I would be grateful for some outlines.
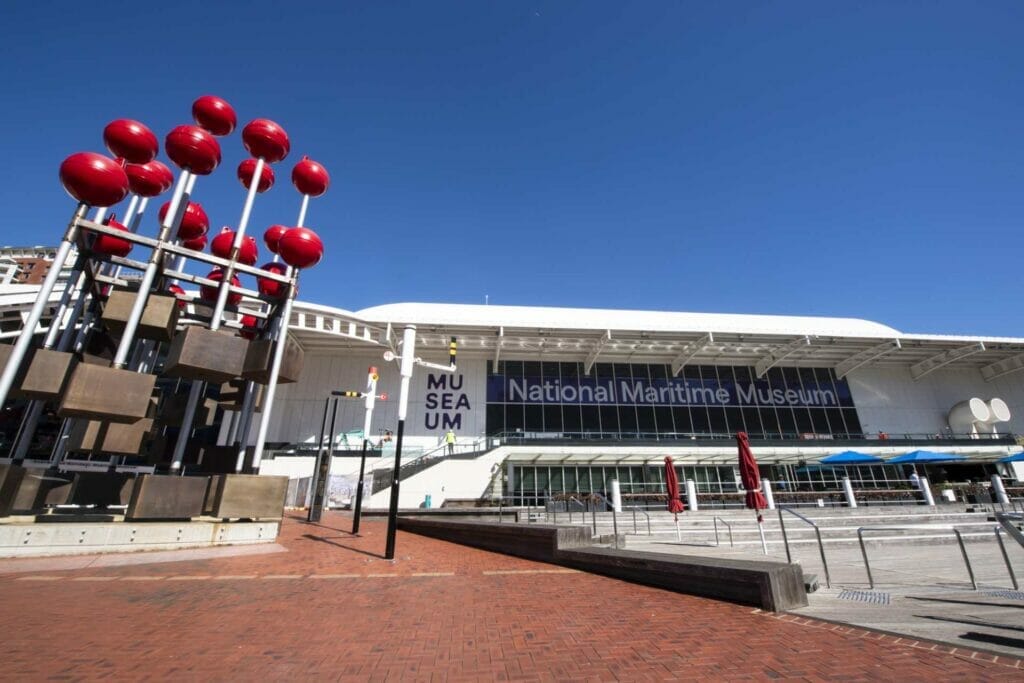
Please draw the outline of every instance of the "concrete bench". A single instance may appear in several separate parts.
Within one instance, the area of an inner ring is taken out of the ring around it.
[[[398,519],[398,528],[413,533],[473,547],[559,565],[677,592],[755,606],[770,611],[784,611],[808,605],[802,570],[799,565],[769,560],[762,561],[694,556],[680,556],[593,546],[590,528],[577,526],[499,524],[494,522],[458,520],[405,516]]]

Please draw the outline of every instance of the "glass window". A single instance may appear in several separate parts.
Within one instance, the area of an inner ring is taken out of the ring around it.
[[[655,423],[649,431],[655,431],[660,434],[670,434],[675,433],[675,429],[672,414],[672,408],[667,406],[658,406],[653,409]]]
[[[562,406],[563,424],[563,430],[566,432],[578,432],[582,431],[581,413],[580,406],[572,404],[566,404]]]
[[[635,436],[638,430],[637,407],[630,405],[620,405],[618,408],[619,424],[619,431],[625,436]]]
[[[619,433],[619,420],[617,406],[599,406],[601,426],[601,431],[605,433]]]
[[[599,410],[597,406],[589,405],[580,406],[581,420],[582,421],[581,430],[585,433],[596,433],[601,431],[601,424]]]
[[[724,408],[708,408],[707,411],[709,419],[709,428],[711,433],[715,434],[724,435],[728,433],[728,426],[726,420]]]
[[[544,423],[544,432],[563,432],[562,415],[562,409],[560,405],[556,404],[548,404],[543,407]]]
[[[524,430],[528,432],[544,432],[543,414],[541,405],[532,405],[528,404],[524,406]]]
[[[685,406],[672,407],[672,413],[676,434],[688,434],[694,432],[693,424],[690,415],[690,409]]]
[[[710,432],[710,422],[706,408],[702,406],[695,406],[690,409],[690,415],[692,423],[692,432],[699,434],[706,434]]]
[[[486,434],[496,434],[505,431],[504,424],[504,406],[501,404],[488,404],[486,412]]]
[[[505,404],[505,432],[523,431],[525,425],[524,418],[523,406],[519,404]]]
[[[727,431],[729,433],[735,433],[741,431],[747,431],[745,427],[740,408],[729,407],[724,409],[726,419],[728,424]]]

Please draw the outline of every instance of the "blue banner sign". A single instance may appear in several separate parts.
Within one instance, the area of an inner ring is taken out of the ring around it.
[[[561,379],[543,379],[539,377],[491,375],[488,379],[487,403],[614,405],[757,407],[777,406],[800,407],[831,407],[854,406],[846,380],[818,383],[805,381],[802,385],[792,386],[761,380],[742,382],[727,380],[670,378],[653,380],[580,377]]]

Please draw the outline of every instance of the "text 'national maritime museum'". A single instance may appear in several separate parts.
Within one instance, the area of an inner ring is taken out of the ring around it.
[[[849,477],[863,501],[896,502],[906,491],[911,468],[886,462],[917,450],[930,454],[917,472],[957,495],[996,473],[1018,483],[1024,476],[1020,463],[999,463],[1021,451],[1016,438],[1024,408],[1024,339],[907,334],[874,322],[852,319],[410,303],[379,306],[352,313],[309,304],[297,309],[294,331],[306,354],[299,382],[282,387],[262,472],[310,477],[330,391],[362,387],[369,366],[380,367],[379,389],[393,398],[377,403],[370,443],[379,446],[372,484],[366,484],[370,507],[386,507],[391,476],[390,433],[397,421],[398,367],[383,360],[385,350],[400,353],[399,340],[408,325],[416,328],[417,355],[428,361],[444,362],[451,337],[458,339],[459,356],[456,373],[419,368],[412,378],[401,480],[401,506],[476,504],[503,496],[525,502],[609,492],[609,481],[616,478],[626,499],[663,498],[664,456],[672,456],[683,480],[692,480],[705,505],[738,505],[735,432],[748,432],[764,476],[775,483],[776,492],[796,504],[840,499],[843,476]],[[360,401],[338,401],[332,481],[337,505],[353,484],[364,414]],[[881,460],[866,465],[832,466],[819,461],[849,450]],[[221,440],[227,435],[230,414],[222,421]]]

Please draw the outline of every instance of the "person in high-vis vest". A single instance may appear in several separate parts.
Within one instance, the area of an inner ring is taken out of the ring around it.
[[[454,455],[454,448],[456,441],[456,436],[453,430],[449,429],[445,436],[445,442],[447,445],[447,451],[448,455]]]

